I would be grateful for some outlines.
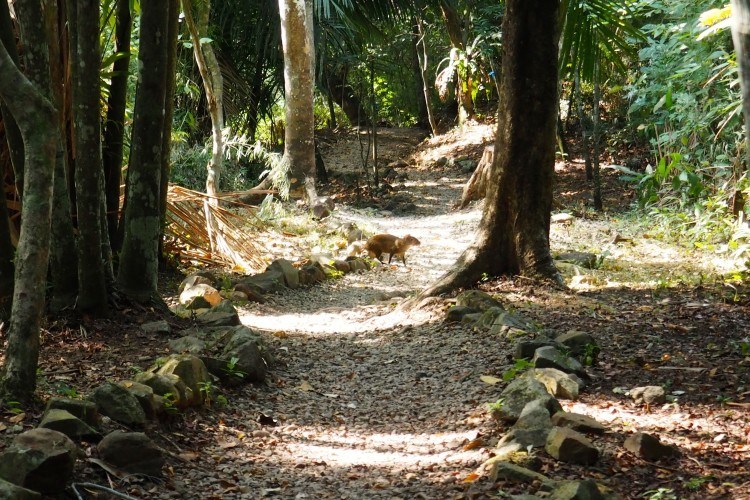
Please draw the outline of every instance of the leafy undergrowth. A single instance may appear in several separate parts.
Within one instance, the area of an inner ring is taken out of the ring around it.
[[[467,155],[477,160],[492,134],[491,126],[475,126],[418,144],[418,133],[390,130],[381,143],[383,158],[400,159],[415,150],[407,177],[355,214],[373,229],[416,230],[424,243],[410,254],[410,267],[391,266],[305,290],[290,291],[265,304],[243,310],[243,320],[261,332],[277,359],[267,383],[216,392],[211,408],[174,414],[167,421],[151,424],[144,430],[169,453],[164,478],[114,477],[89,461],[79,461],[75,479],[105,484],[139,498],[501,498],[508,493],[537,493],[540,486],[493,482],[479,470],[507,429],[490,419],[486,404],[497,400],[502,385],[486,384],[487,376],[501,378],[512,365],[512,345],[470,327],[444,324],[442,307],[422,315],[396,317],[396,298],[428,284],[469,242],[479,208],[449,213],[469,175],[449,165],[437,167],[437,157]],[[652,238],[640,216],[625,212],[635,193],[610,169],[603,170],[605,215],[592,212],[580,161],[557,164],[556,209],[577,215],[570,225],[552,225],[553,252],[588,251],[601,256],[596,270],[565,270],[569,290],[558,290],[521,278],[490,280],[480,286],[549,330],[560,333],[576,329],[592,333],[602,350],[590,371],[592,381],[577,402],[562,402],[565,409],[591,415],[610,430],[593,441],[604,452],[596,466],[574,466],[557,462],[538,449],[540,471],[553,478],[594,478],[626,498],[750,498],[750,302],[747,284],[722,278],[738,264]],[[105,380],[128,378],[167,352],[167,337],[140,331],[139,324],[164,316],[159,310],[117,303],[108,319],[65,317],[47,320],[43,330],[38,403],[21,412],[6,410],[0,418],[0,451],[20,427],[27,429],[39,423],[45,400],[54,394],[80,398]],[[330,139],[323,149],[334,181],[330,192],[345,214],[361,198],[345,180],[360,162],[358,141],[350,136]],[[634,431],[649,432],[680,449],[680,457],[650,464],[624,450],[621,442]],[[635,405],[626,390],[645,385],[662,385],[673,400],[660,406]],[[286,258],[310,247],[310,233],[285,231],[270,247]],[[165,297],[173,296],[183,274],[162,274],[159,284]],[[397,195],[412,206],[410,215],[401,218],[385,205]],[[191,325],[190,321],[168,317],[174,333]],[[372,207],[392,211],[388,217]]]

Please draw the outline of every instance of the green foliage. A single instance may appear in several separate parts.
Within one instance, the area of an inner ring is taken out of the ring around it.
[[[503,373],[502,377],[504,381],[509,381],[515,378],[520,374],[533,367],[535,365],[527,359],[517,359],[514,363],[514,365]]]
[[[8,401],[4,404],[5,410],[13,414],[19,414],[24,412],[23,408],[21,403],[17,401]]]
[[[665,488],[657,488],[659,489],[650,490],[645,492],[642,497],[651,500],[677,500],[678,498],[673,489]]]
[[[496,402],[487,404],[490,412],[497,412],[501,411],[504,404],[504,398],[499,398]]]
[[[233,357],[227,361],[226,365],[222,369],[226,374],[232,377],[236,377],[242,379],[248,374],[237,367],[239,359],[238,357]]]
[[[712,479],[712,476],[698,476],[690,479],[685,483],[685,487],[689,490],[697,491],[702,488],[704,484]]]
[[[75,388],[71,387],[66,384],[61,382],[57,384],[55,388],[55,392],[60,395],[64,396],[68,398],[75,399],[79,398],[80,396]]]
[[[179,409],[177,408],[176,403],[179,398],[174,394],[170,392],[166,392],[162,397],[162,402],[165,413],[172,414],[179,413]]]

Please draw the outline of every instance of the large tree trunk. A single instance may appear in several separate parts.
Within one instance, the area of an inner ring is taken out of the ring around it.
[[[75,22],[75,36],[71,36],[71,60],[70,69],[73,83],[73,106],[75,158],[76,206],[78,225],[78,252],[79,262],[78,277],[79,285],[77,308],[82,311],[104,314],[107,302],[104,267],[101,245],[102,238],[100,220],[102,162],[100,129],[101,121],[99,90],[99,0],[76,0],[68,22]]]
[[[136,92],[131,154],[128,177],[128,201],[125,213],[124,225],[125,231],[117,279],[118,284],[126,294],[137,300],[145,301],[155,299],[158,267],[158,241],[161,225],[159,201],[161,169],[161,154],[165,100],[168,39],[167,35],[169,10],[155,2],[144,2],[141,6],[141,32],[139,58],[139,85]]]
[[[750,171],[750,0],[731,0],[732,14],[732,23],[731,28],[733,41],[736,53],[736,57],[739,71],[742,94],[744,125],[746,143],[745,162],[745,169]]]
[[[123,142],[128,83],[128,70],[130,62],[130,46],[131,26],[132,22],[130,8],[130,0],[117,0],[116,13],[115,42],[115,51],[122,56],[113,63],[110,91],[107,103],[107,112],[103,135],[102,154],[105,182],[108,233],[111,247],[114,251],[118,251],[122,243],[118,236],[120,189],[122,178]]]
[[[16,267],[14,297],[2,378],[2,391],[9,400],[30,401],[36,386],[36,375],[39,353],[39,328],[44,309],[45,298],[44,293],[48,260],[53,170],[57,145],[56,114],[52,105],[45,95],[49,89],[39,89],[21,74],[6,51],[4,44],[0,44],[0,96],[5,101],[19,126],[24,140],[26,173],[24,177],[23,220],[15,261]],[[42,31],[40,2],[26,1],[16,3],[16,8],[32,10],[36,13],[37,36],[30,36],[34,25],[23,32],[36,41],[45,39],[37,34]],[[49,66],[45,42],[41,50],[43,59],[36,62],[39,67]],[[30,41],[24,38],[25,45],[29,47]]]
[[[506,13],[503,23],[503,66],[500,98],[504,105],[500,108],[492,175],[483,216],[475,241],[460,257],[454,267],[420,296],[435,295],[460,287],[474,285],[482,275],[520,274],[550,278],[562,282],[550,254],[549,235],[555,152],[555,128],[557,108],[557,22],[558,0],[509,0],[506,5]]]
[[[290,193],[305,196],[311,207],[317,201],[315,181],[314,129],[313,97],[314,77],[314,57],[312,0],[279,0],[284,55],[285,95],[285,149],[284,156],[290,167]]]
[[[9,318],[10,310],[10,301],[13,292],[14,258],[15,249],[12,243],[10,232],[10,223],[5,194],[0,188],[0,321],[4,321]]]
[[[165,101],[164,125],[162,137],[160,193],[160,204],[161,226],[159,241],[159,257],[162,264],[166,261],[163,248],[164,235],[165,231],[169,181],[171,173],[171,162],[170,164],[172,124],[174,112],[174,98],[176,79],[177,43],[179,28],[180,0],[169,0],[168,38]]]
[[[342,67],[339,72],[330,72],[326,75],[326,79],[328,86],[328,90],[335,102],[339,104],[352,126],[365,126],[369,125],[370,121],[368,114],[354,90],[346,81],[346,68]]]
[[[45,23],[51,40],[57,41],[50,44],[50,72],[52,84],[51,90],[58,113],[58,148],[56,156],[53,192],[53,205],[50,250],[50,274],[52,282],[52,290],[50,300],[50,309],[55,312],[74,305],[78,291],[78,257],[71,208],[67,162],[69,158],[65,136],[67,117],[72,114],[70,101],[65,96],[70,96],[68,67],[69,57],[68,42],[63,35],[67,21],[64,8],[57,1],[49,3],[49,8],[45,10]]]

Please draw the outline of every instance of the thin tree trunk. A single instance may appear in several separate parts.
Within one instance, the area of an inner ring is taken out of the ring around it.
[[[731,0],[732,14],[732,23],[731,28],[733,41],[736,53],[736,57],[739,71],[742,96],[745,138],[746,143],[745,160],[744,162],[745,170],[750,170],[750,0]]]
[[[79,285],[77,307],[82,311],[104,314],[107,304],[107,296],[103,257],[101,249],[102,240],[100,218],[102,165],[100,132],[101,118],[99,91],[99,0],[78,0],[74,2],[76,14],[76,37],[71,39],[71,74],[73,83],[73,111],[75,135],[75,159],[76,205],[79,238],[78,249],[79,262],[78,277]]]
[[[440,7],[452,47],[456,50],[451,51],[451,57],[458,57],[457,52],[466,54],[465,48],[466,44],[459,14],[451,4],[445,0],[441,0]],[[469,74],[462,74],[462,71],[456,70],[456,93],[458,104],[458,113],[459,125],[465,124],[466,120],[472,117],[474,113],[474,108],[471,93],[471,86]]]
[[[594,208],[598,211],[603,211],[602,194],[600,163],[600,140],[601,136],[600,125],[600,94],[599,73],[595,70],[594,81],[593,108],[592,141],[593,139],[593,157],[592,172]]]
[[[14,295],[2,376],[2,392],[9,400],[30,401],[36,386],[36,375],[39,353],[39,330],[45,302],[44,293],[48,262],[53,170],[57,145],[56,114],[52,105],[45,95],[50,89],[39,89],[20,73],[2,43],[0,47],[0,97],[5,101],[19,126],[24,140],[26,173],[24,177],[23,220],[15,261],[16,267]],[[42,31],[40,2],[17,2],[16,8],[35,10],[37,31]],[[41,60],[35,62],[40,67],[49,67],[45,43],[41,48]],[[40,36],[31,36],[32,26],[23,32],[33,40],[39,40]],[[30,41],[25,39],[27,48]]]
[[[428,79],[428,56],[425,41],[425,35],[421,19],[416,18],[415,23],[418,33],[418,38],[416,46],[416,51],[420,67],[420,79],[422,86],[422,98],[425,105],[429,125],[433,136],[436,136],[438,132],[437,127],[437,123],[435,118],[431,101],[430,86]]]
[[[22,197],[23,186],[24,156],[24,146],[20,131],[13,117],[4,102],[0,102],[0,112],[2,113],[5,132],[14,173],[14,180],[18,196]],[[20,63],[16,46],[16,38],[9,10],[7,1],[5,2],[0,2],[0,39],[5,46],[11,59],[16,64]]]
[[[555,126],[557,110],[557,26],[559,2],[555,0],[507,0],[503,28],[503,67],[500,94],[503,105],[500,110],[490,186],[481,223],[475,241],[459,258],[455,265],[433,285],[422,293],[420,297],[444,293],[458,287],[474,285],[484,273],[491,276],[520,273],[526,275],[548,278],[563,283],[550,255],[549,236],[555,153]]]
[[[376,190],[379,185],[378,145],[378,137],[377,124],[378,120],[376,94],[375,91],[375,80],[374,61],[370,61],[370,86],[372,122],[371,126],[372,140],[372,147],[371,151],[373,163],[372,167],[373,177],[373,185]]]
[[[584,159],[585,167],[586,180],[593,180],[593,172],[591,152],[589,124],[589,119],[585,112],[580,87],[580,77],[576,74],[575,81],[575,90],[576,98],[575,98],[582,136],[582,154]]]
[[[315,179],[313,88],[314,84],[314,57],[312,0],[279,0],[284,55],[285,81],[285,148],[284,157],[290,168],[290,193],[305,196],[310,207],[317,202]]]
[[[125,211],[124,227],[125,231],[117,278],[117,283],[126,294],[137,300],[145,301],[156,299],[156,290],[158,275],[158,242],[161,226],[159,208],[160,199],[161,155],[166,86],[166,76],[168,41],[167,37],[169,9],[156,2],[142,2],[141,7],[141,34],[138,60],[139,74],[134,113],[131,154],[128,177],[128,202]]]
[[[111,248],[115,251],[119,251],[122,243],[118,234],[118,230],[120,203],[120,191],[122,180],[122,171],[125,118],[128,84],[128,70],[130,62],[130,43],[132,19],[130,9],[130,0],[117,0],[115,32],[115,51],[122,56],[114,62],[109,95],[107,103],[107,112],[103,135],[102,153],[105,183],[107,219],[107,227]]]
[[[411,55],[412,71],[414,78],[414,95],[416,99],[417,117],[417,124],[425,128],[430,126],[429,116],[424,93],[424,76],[422,70],[422,48],[420,44],[422,37],[420,25],[421,21],[416,15],[411,17],[412,31],[412,46],[413,50]]]
[[[168,196],[168,188],[171,172],[171,162],[170,164],[172,124],[174,112],[174,97],[176,81],[177,43],[179,28],[180,0],[169,0],[169,10],[166,87],[165,92],[165,106],[164,127],[162,137],[161,164],[160,199],[161,230],[159,240],[159,253],[160,262],[165,263],[165,257],[163,249],[164,236],[166,225],[166,219]]]
[[[7,320],[10,314],[14,277],[14,259],[15,249],[12,242],[9,215],[7,207],[6,195],[3,189],[2,180],[0,180],[0,320]],[[20,131],[10,111],[3,101],[0,101],[0,112],[2,116],[6,139],[8,146],[16,183],[19,188],[23,178],[23,142]],[[7,2],[0,2],[0,43],[8,48],[9,56],[14,63],[18,63],[15,38]],[[19,195],[22,190],[17,188]]]

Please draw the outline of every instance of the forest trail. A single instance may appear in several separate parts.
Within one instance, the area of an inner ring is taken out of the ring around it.
[[[286,498],[497,498],[501,493],[533,493],[539,486],[491,482],[480,468],[506,430],[488,417],[487,404],[496,401],[504,383],[494,386],[480,381],[482,375],[500,376],[512,366],[512,345],[481,329],[443,322],[444,306],[427,307],[407,316],[394,309],[400,299],[424,288],[446,270],[471,241],[480,216],[480,204],[456,213],[450,210],[469,174],[453,169],[432,167],[439,156],[459,157],[468,149],[476,160],[491,137],[491,126],[478,126],[475,130],[422,145],[413,156],[416,166],[408,168],[408,181],[390,197],[403,193],[416,205],[415,213],[404,216],[341,205],[333,215],[342,222],[354,222],[371,232],[411,233],[423,243],[408,252],[408,269],[399,263],[277,296],[273,302],[243,311],[243,323],[263,333],[277,358],[270,382],[260,390],[248,387],[239,395],[240,419],[223,419],[228,441],[219,440],[207,452],[236,476],[220,497],[275,496]],[[718,403],[700,375],[712,366],[694,358],[703,346],[701,324],[717,334],[717,349],[725,362],[747,363],[731,345],[747,331],[747,308],[727,306],[694,286],[694,276],[714,276],[734,265],[730,262],[713,260],[645,237],[633,238],[640,229],[614,217],[580,217],[570,226],[552,226],[553,251],[588,250],[605,256],[609,265],[581,276],[568,276],[571,292],[538,289],[522,280],[497,282],[491,291],[545,327],[561,333],[575,328],[593,333],[604,349],[599,365],[591,368],[592,386],[578,402],[562,402],[566,409],[594,416],[613,431],[595,444],[603,450],[602,466],[590,470],[545,459],[541,470],[556,479],[595,477],[628,498],[698,478],[695,498],[722,497],[729,492],[739,498],[750,477],[727,474],[723,463],[737,461],[747,466],[747,418]],[[623,454],[620,441],[633,429],[658,433],[662,440],[686,450],[699,449],[689,426],[701,427],[712,439],[698,438],[704,448],[679,465],[660,469]],[[689,407],[676,403],[660,408],[640,408],[617,390],[642,385],[673,385]],[[579,164],[558,165],[557,203],[581,213],[588,195],[581,185]],[[359,144],[351,140],[338,143],[327,160],[331,171],[350,164]],[[611,171],[605,177],[612,204],[623,204],[622,190]],[[400,148],[414,143],[414,137],[393,135],[380,142],[386,152],[389,138]],[[715,391],[732,390],[731,381],[742,375],[730,372]],[[720,334],[710,320],[714,308],[721,310]],[[660,471],[680,469],[686,473],[669,481]],[[613,234],[627,234],[626,244],[611,243]],[[261,421],[248,422],[247,415],[261,415]],[[193,479],[201,481],[217,481],[201,474]],[[647,290],[659,282],[659,294]],[[248,433],[250,440],[230,437]],[[675,370],[659,371],[659,363]],[[689,414],[695,423],[685,424]]]
[[[261,333],[275,360],[265,383],[223,390],[227,405],[183,412],[146,430],[169,455],[166,481],[127,477],[113,486],[137,498],[253,499],[258,498],[442,499],[503,498],[510,494],[537,494],[542,485],[493,481],[482,466],[509,428],[490,419],[487,404],[497,402],[506,383],[485,383],[512,370],[514,344],[481,328],[443,321],[448,302],[438,299],[406,315],[397,308],[400,301],[436,280],[470,244],[481,215],[481,203],[474,202],[464,211],[451,210],[471,172],[438,158],[478,158],[494,134],[492,125],[476,125],[425,141],[414,130],[384,129],[381,143],[383,162],[410,158],[406,179],[375,203],[359,204],[337,183],[359,165],[360,144],[354,133],[334,135],[322,148],[333,182],[331,192],[338,205],[332,216],[294,241],[275,241],[277,256],[298,260],[322,241],[313,233],[326,233],[344,222],[354,222],[370,234],[385,231],[401,236],[411,232],[422,244],[407,251],[407,266],[396,263],[273,296],[268,302],[238,308],[243,323]],[[555,211],[575,214],[571,224],[551,226],[553,254],[572,250],[594,252],[601,261],[597,270],[563,269],[569,290],[552,289],[519,277],[488,280],[479,287],[554,334],[577,330],[593,334],[602,349],[596,364],[587,368],[591,381],[577,401],[560,401],[565,410],[590,415],[609,430],[593,440],[602,455],[595,466],[565,465],[540,450],[533,451],[538,471],[555,480],[593,478],[627,498],[750,498],[750,300],[746,285],[722,278],[722,274],[742,264],[728,256],[669,245],[652,236],[657,229],[624,211],[633,194],[611,168],[603,170],[605,215],[592,212],[582,163],[574,160],[556,165]],[[140,332],[140,323],[158,318],[158,312],[126,307],[118,318],[48,325],[42,340],[42,392],[85,395],[104,380],[129,378],[169,351],[167,336]],[[658,464],[638,458],[622,448],[624,439],[636,431],[649,432],[679,449],[682,456]],[[664,405],[636,405],[627,390],[646,385],[663,386],[671,399]],[[87,465],[81,475],[94,483],[106,481],[101,470]]]

